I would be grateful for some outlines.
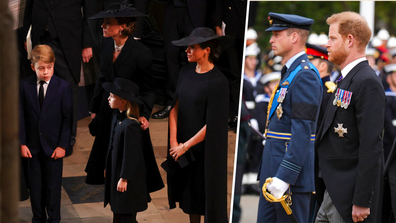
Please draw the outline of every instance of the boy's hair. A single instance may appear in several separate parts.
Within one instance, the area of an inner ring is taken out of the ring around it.
[[[40,60],[41,60],[45,63],[54,63],[55,61],[55,56],[53,51],[51,47],[47,45],[39,45],[35,46],[31,53],[31,59],[30,57],[31,62],[33,65]]]
[[[127,100],[126,101],[126,116],[130,119],[138,119],[140,116],[140,110],[138,104],[134,103],[135,102],[131,102]]]

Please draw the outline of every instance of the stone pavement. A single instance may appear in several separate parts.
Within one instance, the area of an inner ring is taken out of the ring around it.
[[[112,213],[109,206],[103,208],[103,185],[87,185],[82,181],[86,175],[84,171],[91,149],[94,139],[89,133],[88,126],[91,118],[87,117],[78,122],[77,141],[72,155],[64,159],[63,176],[64,185],[62,189],[61,215],[63,223],[105,223],[112,222]],[[138,213],[137,218],[137,222],[158,223],[180,223],[189,222],[189,218],[187,214],[183,213],[181,209],[177,208],[170,210],[168,204],[166,188],[151,194],[152,201],[148,206],[148,210]],[[166,158],[168,119],[159,119],[161,120],[150,119],[150,132],[156,158],[163,180],[166,186],[166,172],[159,166]],[[232,188],[234,164],[235,144],[236,134],[233,132],[229,132],[228,145],[228,211],[230,208],[231,192]],[[19,214],[20,222],[31,222],[32,215],[30,205],[30,201],[26,200],[19,203]],[[160,106],[155,106],[153,113],[160,109]],[[65,189],[66,181],[71,183],[68,184],[69,189]],[[79,196],[75,196],[74,192],[80,192]],[[202,217],[201,223],[205,219]]]

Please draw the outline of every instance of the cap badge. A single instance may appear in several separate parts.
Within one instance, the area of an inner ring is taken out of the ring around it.
[[[343,128],[343,124],[338,123],[338,127],[334,127],[335,133],[338,133],[339,135],[339,137],[344,137],[344,134],[348,133],[347,132],[347,128]]]
[[[272,17],[268,17],[269,22],[270,26],[272,25],[273,21],[271,18]]]

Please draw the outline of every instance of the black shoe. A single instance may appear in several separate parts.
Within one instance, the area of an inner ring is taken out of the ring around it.
[[[169,105],[170,106],[166,106],[162,109],[152,114],[152,118],[157,119],[163,119],[168,117],[171,110],[171,106]]]
[[[231,118],[228,123],[228,131],[233,131],[235,132],[237,127],[238,119],[238,118],[239,117],[235,116]]]

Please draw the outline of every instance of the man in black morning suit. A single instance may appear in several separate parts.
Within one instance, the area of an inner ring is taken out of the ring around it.
[[[326,46],[328,50],[329,61],[340,66],[342,75],[337,81],[337,87],[330,99],[321,125],[315,143],[319,159],[319,177],[323,178],[326,188],[323,201],[315,222],[324,222],[328,221],[339,222],[356,222],[360,221],[371,222],[378,222],[380,215],[378,208],[380,195],[379,189],[382,167],[382,133],[384,116],[385,96],[381,82],[374,71],[369,65],[365,57],[365,48],[371,36],[371,31],[363,17],[353,12],[345,12],[332,15],[326,20],[329,25],[329,40]],[[315,188],[319,191],[325,188]]]
[[[73,122],[71,146],[74,146],[77,128],[78,84],[80,82],[81,62],[88,62],[92,56],[93,39],[90,31],[88,27],[87,18],[95,13],[95,0],[26,0],[26,6],[24,15],[23,28],[26,36],[31,24],[32,27],[31,35],[33,47],[39,44],[44,44],[48,45],[53,49],[56,58],[55,69],[55,75],[69,82],[71,85],[73,93]]]

